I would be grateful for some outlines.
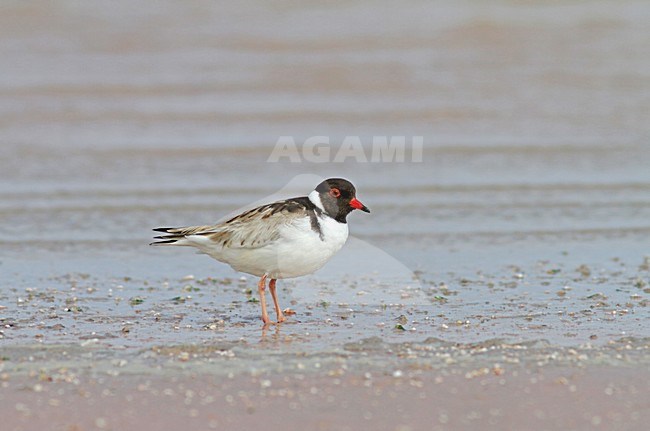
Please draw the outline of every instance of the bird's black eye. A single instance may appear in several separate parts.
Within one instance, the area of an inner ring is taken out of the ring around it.
[[[337,188],[332,188],[329,193],[332,197],[336,198],[340,197],[341,193],[339,189]]]

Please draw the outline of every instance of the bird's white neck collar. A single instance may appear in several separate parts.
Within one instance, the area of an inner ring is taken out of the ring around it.
[[[325,210],[321,200],[320,197],[319,193],[315,190],[308,195],[308,199],[318,208],[322,211],[324,212]]]

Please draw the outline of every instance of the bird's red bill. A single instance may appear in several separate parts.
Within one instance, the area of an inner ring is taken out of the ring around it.
[[[355,198],[354,198],[350,200],[350,206],[353,208],[361,210],[365,212],[370,212],[368,208],[357,199]]]

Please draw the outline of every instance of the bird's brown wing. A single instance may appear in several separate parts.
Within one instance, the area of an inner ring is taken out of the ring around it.
[[[260,206],[242,213],[224,222],[213,225],[195,226],[172,228],[157,228],[153,230],[167,234],[155,237],[158,241],[151,244],[156,245],[185,245],[182,241],[191,236],[202,236],[217,244],[231,248],[258,248],[279,239],[281,226],[293,223],[297,218],[307,216],[308,208],[298,201],[290,199]]]

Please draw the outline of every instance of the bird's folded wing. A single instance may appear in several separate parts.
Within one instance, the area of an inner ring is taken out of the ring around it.
[[[306,216],[307,208],[300,203],[292,200],[285,200],[257,207],[216,225],[195,226],[176,228],[158,228],[153,230],[168,234],[156,237],[156,239],[161,240],[158,244],[171,244],[186,239],[191,241],[192,237],[201,237],[224,247],[235,248],[257,248],[262,247],[280,238],[280,228],[285,225],[292,224],[298,217]]]

